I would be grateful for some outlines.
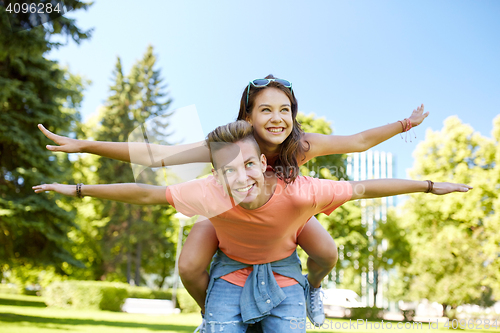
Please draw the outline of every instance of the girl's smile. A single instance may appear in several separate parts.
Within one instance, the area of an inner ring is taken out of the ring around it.
[[[291,106],[291,102],[285,93],[278,89],[270,87],[262,89],[255,99],[254,107],[247,121],[253,125],[256,139],[262,149],[271,151],[276,150],[281,143],[289,136],[293,128],[293,123]]]

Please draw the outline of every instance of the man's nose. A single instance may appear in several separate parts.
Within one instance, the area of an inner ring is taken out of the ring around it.
[[[247,179],[247,173],[245,169],[243,168],[239,168],[237,172],[237,177],[236,181],[243,184],[246,183]]]

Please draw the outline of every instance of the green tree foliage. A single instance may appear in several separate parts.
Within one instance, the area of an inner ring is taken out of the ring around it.
[[[410,292],[408,297],[416,299],[425,298],[455,308],[460,304],[469,303],[491,305],[492,290],[498,300],[500,296],[500,291],[498,283],[499,269],[500,239],[498,235],[500,228],[498,193],[500,186],[499,178],[500,168],[499,160],[500,116],[494,120],[493,138],[484,137],[468,125],[464,124],[456,117],[450,117],[445,120],[443,130],[435,132],[428,130],[425,141],[419,144],[415,152],[415,163],[410,176],[415,179],[430,179],[434,181],[447,181],[470,184],[475,188],[466,194],[457,193],[444,196],[422,195],[413,195],[404,205],[404,217],[400,222],[408,233],[408,239],[411,245],[411,264],[402,271],[409,283]]]
[[[333,179],[337,180],[342,179],[347,179],[346,170],[346,160],[345,155],[339,154],[334,155],[320,156],[312,159],[302,166],[300,169],[302,175],[326,179]],[[306,115],[298,112],[297,119],[304,131],[304,132],[324,134],[329,135],[333,133],[330,122],[328,122],[323,118],[316,119],[314,114]]]
[[[489,281],[494,293],[496,299],[500,300],[500,252],[499,248],[500,240],[500,195],[497,194],[500,192],[500,116],[497,116],[494,120],[492,134],[493,141],[494,157],[493,167],[489,172],[489,178],[491,182],[488,193],[492,201],[491,210],[484,219],[484,227],[488,236],[484,244],[484,250],[488,258],[487,265],[491,277]]]
[[[339,260],[335,269],[336,281],[340,287],[354,290],[361,294],[361,273],[366,272],[369,262],[373,263],[374,272],[378,272],[381,268],[387,270],[400,265],[408,266],[409,260],[409,245],[406,239],[405,231],[399,226],[393,212],[389,212],[386,221],[376,221],[377,227],[372,241],[367,233],[367,226],[362,223],[362,205],[367,213],[373,212],[381,203],[380,199],[349,202],[336,209],[330,216],[319,214],[318,219],[335,240],[339,249]],[[341,180],[349,180],[346,171],[346,160],[345,155],[330,155],[313,158],[300,168],[302,174],[326,179]],[[314,115],[304,115],[299,113],[298,120],[301,124],[304,131],[331,135],[332,131],[330,124],[323,118],[316,119]]]
[[[81,101],[84,83],[80,77],[72,75],[67,71],[58,67],[56,63],[45,58],[45,53],[62,44],[50,42],[50,37],[56,35],[66,36],[77,42],[89,37],[89,32],[83,32],[76,26],[74,21],[63,17],[28,31],[11,32],[5,7],[0,6],[0,211],[0,264],[2,271],[14,267],[31,267],[53,265],[61,274],[68,264],[79,265],[68,250],[70,243],[67,233],[73,225],[74,214],[70,213],[57,204],[53,197],[36,195],[30,187],[40,183],[64,180],[69,174],[71,167],[66,157],[56,156],[45,150],[46,139],[36,128],[37,123],[48,123],[51,130],[64,134],[70,133],[78,120],[77,109]],[[76,9],[86,8],[88,4],[78,1],[63,1]]]
[[[98,242],[81,240],[91,246],[89,250],[97,260],[95,263],[88,263],[99,276],[93,276],[111,280],[134,281],[139,285],[142,272],[159,274],[159,284],[163,283],[165,277],[170,274],[175,256],[168,255],[175,249],[165,233],[172,228],[170,217],[174,212],[173,208],[157,207],[144,207],[116,202],[88,199],[94,207],[93,212],[83,205],[80,212],[84,214],[81,222],[89,225],[87,231],[95,234]],[[132,131],[149,120],[159,116],[168,117],[166,111],[171,101],[165,94],[159,70],[155,69],[156,58],[150,45],[141,61],[135,63],[129,75],[124,74],[119,57],[113,75],[113,84],[110,89],[110,95],[95,124],[86,127],[89,136],[96,140],[107,141],[127,142]],[[135,182],[130,164],[99,157],[90,159],[81,163],[91,163],[94,167],[95,174],[91,176],[94,183],[114,183]],[[139,181],[156,184],[161,183],[156,174],[144,171]],[[166,131],[167,123],[162,128],[156,127],[148,128],[148,132]],[[87,216],[93,220],[93,226],[88,224]]]
[[[354,290],[359,294],[361,293],[361,285],[360,274],[363,267],[367,267],[362,264],[368,260],[366,252],[368,251],[368,239],[366,235],[366,226],[362,226],[361,211],[359,201],[350,201],[339,207],[329,216],[319,214],[318,219],[330,234],[335,241],[337,245],[339,253],[339,259],[335,268],[335,279],[338,287]]]
[[[330,233],[339,247],[340,258],[336,268],[339,277],[341,269],[346,276],[350,274],[354,276],[355,272],[352,268],[357,266],[356,262],[360,260],[361,248],[367,248],[367,240],[365,227],[361,226],[361,211],[359,207],[359,203],[349,202],[336,209],[329,217],[320,213],[317,217],[320,222]],[[313,177],[336,180],[347,179],[346,171],[346,160],[345,155],[330,155],[313,158],[300,168],[301,174]],[[316,118],[314,114],[306,115],[299,113],[297,118],[303,129],[306,132],[316,133],[330,135],[332,131],[330,123],[323,118]],[[298,253],[303,261],[305,261],[306,255],[301,249]],[[360,289],[350,285],[351,289]],[[346,279],[346,281],[353,281],[353,279]]]

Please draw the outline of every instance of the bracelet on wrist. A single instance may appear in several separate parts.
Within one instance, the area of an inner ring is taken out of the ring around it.
[[[400,120],[397,121],[400,122],[402,127],[402,129],[401,133],[405,132],[405,127],[402,121]]]
[[[407,142],[407,139],[408,133],[413,127],[411,120],[408,118],[404,118],[403,121],[399,120],[397,121],[400,122],[402,127],[402,131],[400,134],[400,135],[403,140],[402,132],[406,133],[405,136],[405,142]],[[412,142],[411,137],[411,133],[410,136],[410,142]],[[416,135],[414,131],[414,133],[416,139]]]
[[[83,199],[83,196],[81,190],[83,183],[80,183],[76,185],[76,193],[77,197],[81,199],[82,197]]]
[[[434,184],[435,183],[430,180],[426,180],[428,183],[428,189],[424,192],[427,193],[432,193],[433,188]]]

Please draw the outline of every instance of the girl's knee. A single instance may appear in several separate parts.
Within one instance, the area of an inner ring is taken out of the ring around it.
[[[336,245],[335,247],[330,250],[328,254],[327,261],[329,265],[331,268],[335,267],[336,264],[338,260],[338,253]]]
[[[179,274],[183,280],[197,279],[199,275],[203,274],[208,266],[203,264],[196,260],[192,258],[180,256],[178,264]]]
[[[338,253],[337,248],[335,245],[334,247],[330,247],[323,251],[317,260],[316,260],[318,264],[326,268],[334,268],[338,260]]]

